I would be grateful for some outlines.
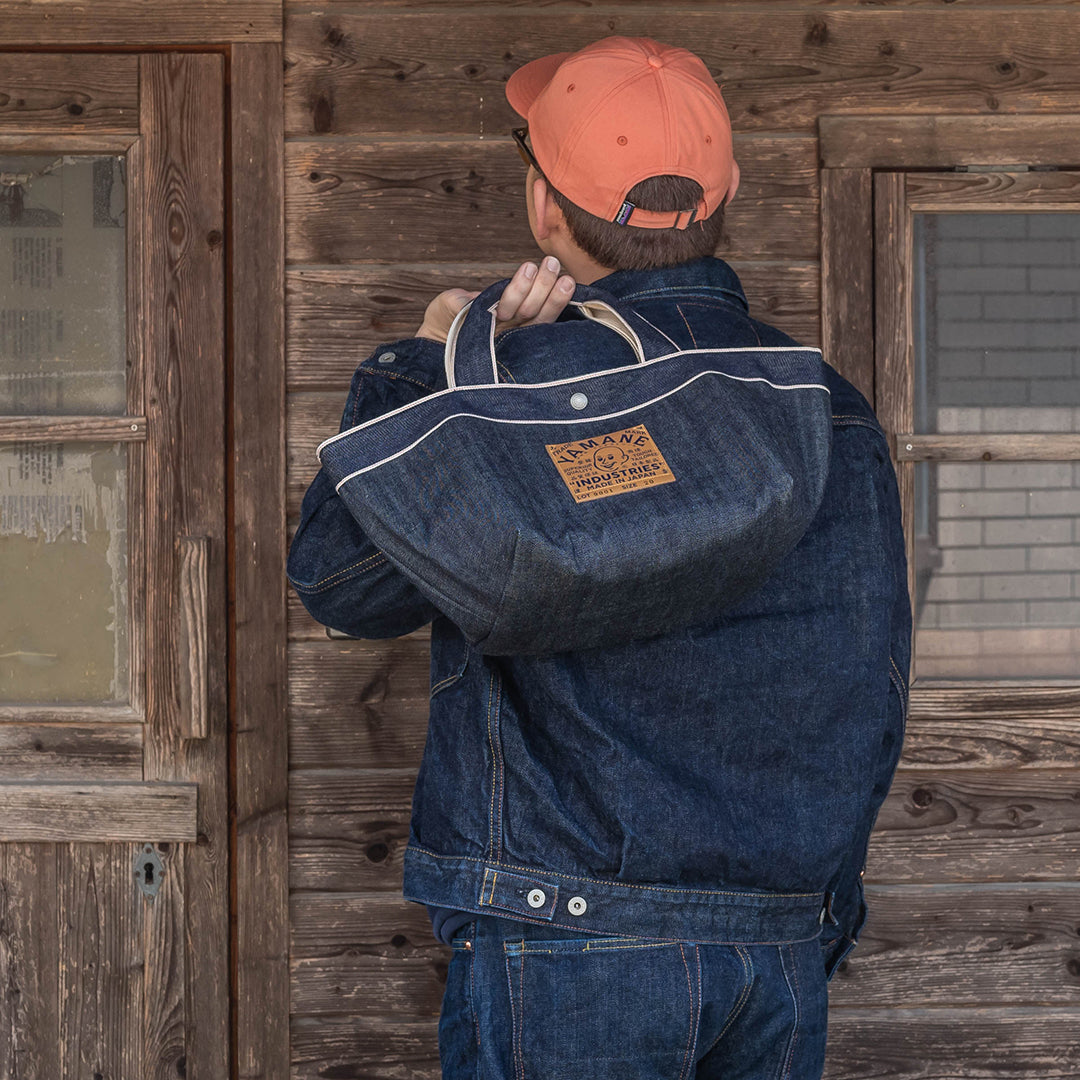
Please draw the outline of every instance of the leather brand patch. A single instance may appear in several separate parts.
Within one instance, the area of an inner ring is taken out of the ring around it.
[[[559,444],[545,444],[547,450],[575,501],[580,502],[606,497],[622,492],[672,482],[675,478],[663,456],[643,424],[610,433]]]

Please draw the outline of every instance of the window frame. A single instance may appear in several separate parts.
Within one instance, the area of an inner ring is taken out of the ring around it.
[[[822,348],[825,359],[859,388],[873,405],[888,438],[900,492],[907,549],[909,595],[915,598],[914,473],[918,461],[1080,461],[1080,434],[918,435],[914,433],[914,344],[912,330],[913,214],[931,212],[1080,212],[1080,172],[1069,167],[1080,160],[1080,137],[1066,114],[1011,115],[845,116],[820,115]],[[919,680],[913,655],[909,715],[935,719],[1072,717],[1080,707],[1080,681],[1068,678]]]
[[[144,528],[146,513],[145,463],[148,434],[145,400],[146,377],[140,313],[141,254],[144,211],[141,195],[141,140],[137,132],[71,134],[44,132],[22,135],[0,135],[0,155],[124,155],[126,172],[125,287],[126,407],[122,415],[0,415],[0,443],[124,443],[126,450],[128,564],[127,613],[129,636],[128,700],[124,702],[62,704],[0,701],[0,721],[94,723],[146,722],[145,618],[146,572]]]

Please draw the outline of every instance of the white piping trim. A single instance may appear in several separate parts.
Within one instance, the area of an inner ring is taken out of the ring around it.
[[[682,350],[639,363],[540,383],[499,383],[489,386],[468,387],[472,390],[525,390],[576,383],[611,374],[639,369],[675,356],[721,353],[764,352],[782,351],[787,352],[813,352],[821,355],[821,349],[814,347],[757,346]],[[450,387],[433,392],[379,416],[363,422],[322,441],[316,448],[316,454],[320,455],[323,447],[358,430],[415,407],[440,396],[455,392],[459,388]],[[820,386],[828,392],[828,388],[820,384],[799,384],[799,386]]]
[[[644,347],[639,337],[622,317],[611,305],[599,300],[586,301],[570,301],[570,305],[579,308],[588,319],[601,324],[620,334],[633,348],[640,364],[645,362]],[[459,310],[450,327],[444,352],[444,365],[448,388],[452,389],[458,386],[456,375],[456,353],[458,336],[466,313],[474,301],[470,300]],[[496,310],[500,301],[496,301],[487,311],[491,317],[488,345],[492,369],[492,384],[499,383],[495,346],[495,334],[497,322]],[[589,309],[597,307],[607,310],[618,325],[613,325],[610,319],[605,320]],[[665,334],[666,339],[677,349],[678,345]]]
[[[796,384],[785,386],[772,383],[762,377],[742,377],[729,375],[725,372],[709,370],[699,372],[681,384],[654,398],[615,412],[596,416],[562,419],[517,419],[485,417],[479,414],[461,412],[446,417],[410,444],[392,455],[350,473],[335,485],[335,491],[339,491],[341,486],[352,478],[394,460],[413,449],[450,420],[462,417],[474,418],[494,423],[536,425],[563,425],[586,421],[590,422],[614,419],[653,404],[681,390],[704,375],[712,374],[743,382],[765,382],[777,390],[822,389],[831,394],[827,387],[821,384]]]
[[[617,333],[629,343],[635,352],[639,365],[646,362],[644,347],[638,335],[628,323],[611,305],[599,300],[592,300],[576,304],[589,319],[607,327]],[[615,320],[614,324],[608,319],[602,318],[590,308],[599,308],[607,311]]]
[[[467,312],[474,302],[475,298],[464,304],[455,317],[448,332],[446,345],[444,351],[444,366],[448,387],[452,389],[456,386],[454,375],[454,363],[457,340],[461,325]]]
[[[670,342],[674,348],[678,349],[679,347],[677,343],[668,335],[653,324],[636,310],[633,313],[647,323],[654,330]]]

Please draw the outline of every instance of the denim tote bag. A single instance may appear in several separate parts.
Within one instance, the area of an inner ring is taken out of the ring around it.
[[[506,279],[487,288],[457,315],[444,351],[448,387],[327,439],[318,448],[319,459],[365,533],[480,652],[496,655],[539,654],[620,644],[701,623],[760,584],[803,535],[823,496],[831,445],[831,412],[819,349],[804,347],[699,348],[676,351],[661,333],[631,328],[629,306],[600,290],[578,285],[570,304],[628,340],[637,357],[631,364],[543,383],[499,383],[494,352],[495,311]]]

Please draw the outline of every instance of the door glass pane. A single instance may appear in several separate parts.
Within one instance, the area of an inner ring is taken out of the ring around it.
[[[914,215],[915,430],[920,433],[1043,433],[1080,431],[1080,213],[921,213]],[[1080,462],[975,462],[919,463],[915,466],[916,671],[918,678],[1080,678]]]
[[[0,155],[0,414],[121,414],[125,412],[125,235],[126,181],[123,155]]]
[[[917,678],[1080,678],[1080,462],[918,463],[915,488],[931,511],[925,529],[917,530],[915,548],[915,645]]]
[[[918,213],[914,215],[913,329],[915,345],[915,432],[920,433],[1074,432],[1080,430],[1080,256],[1080,213]]]
[[[0,608],[0,701],[7,703],[113,703],[129,701],[128,567],[126,449],[124,444],[25,443],[0,445],[0,576],[5,596]]]

